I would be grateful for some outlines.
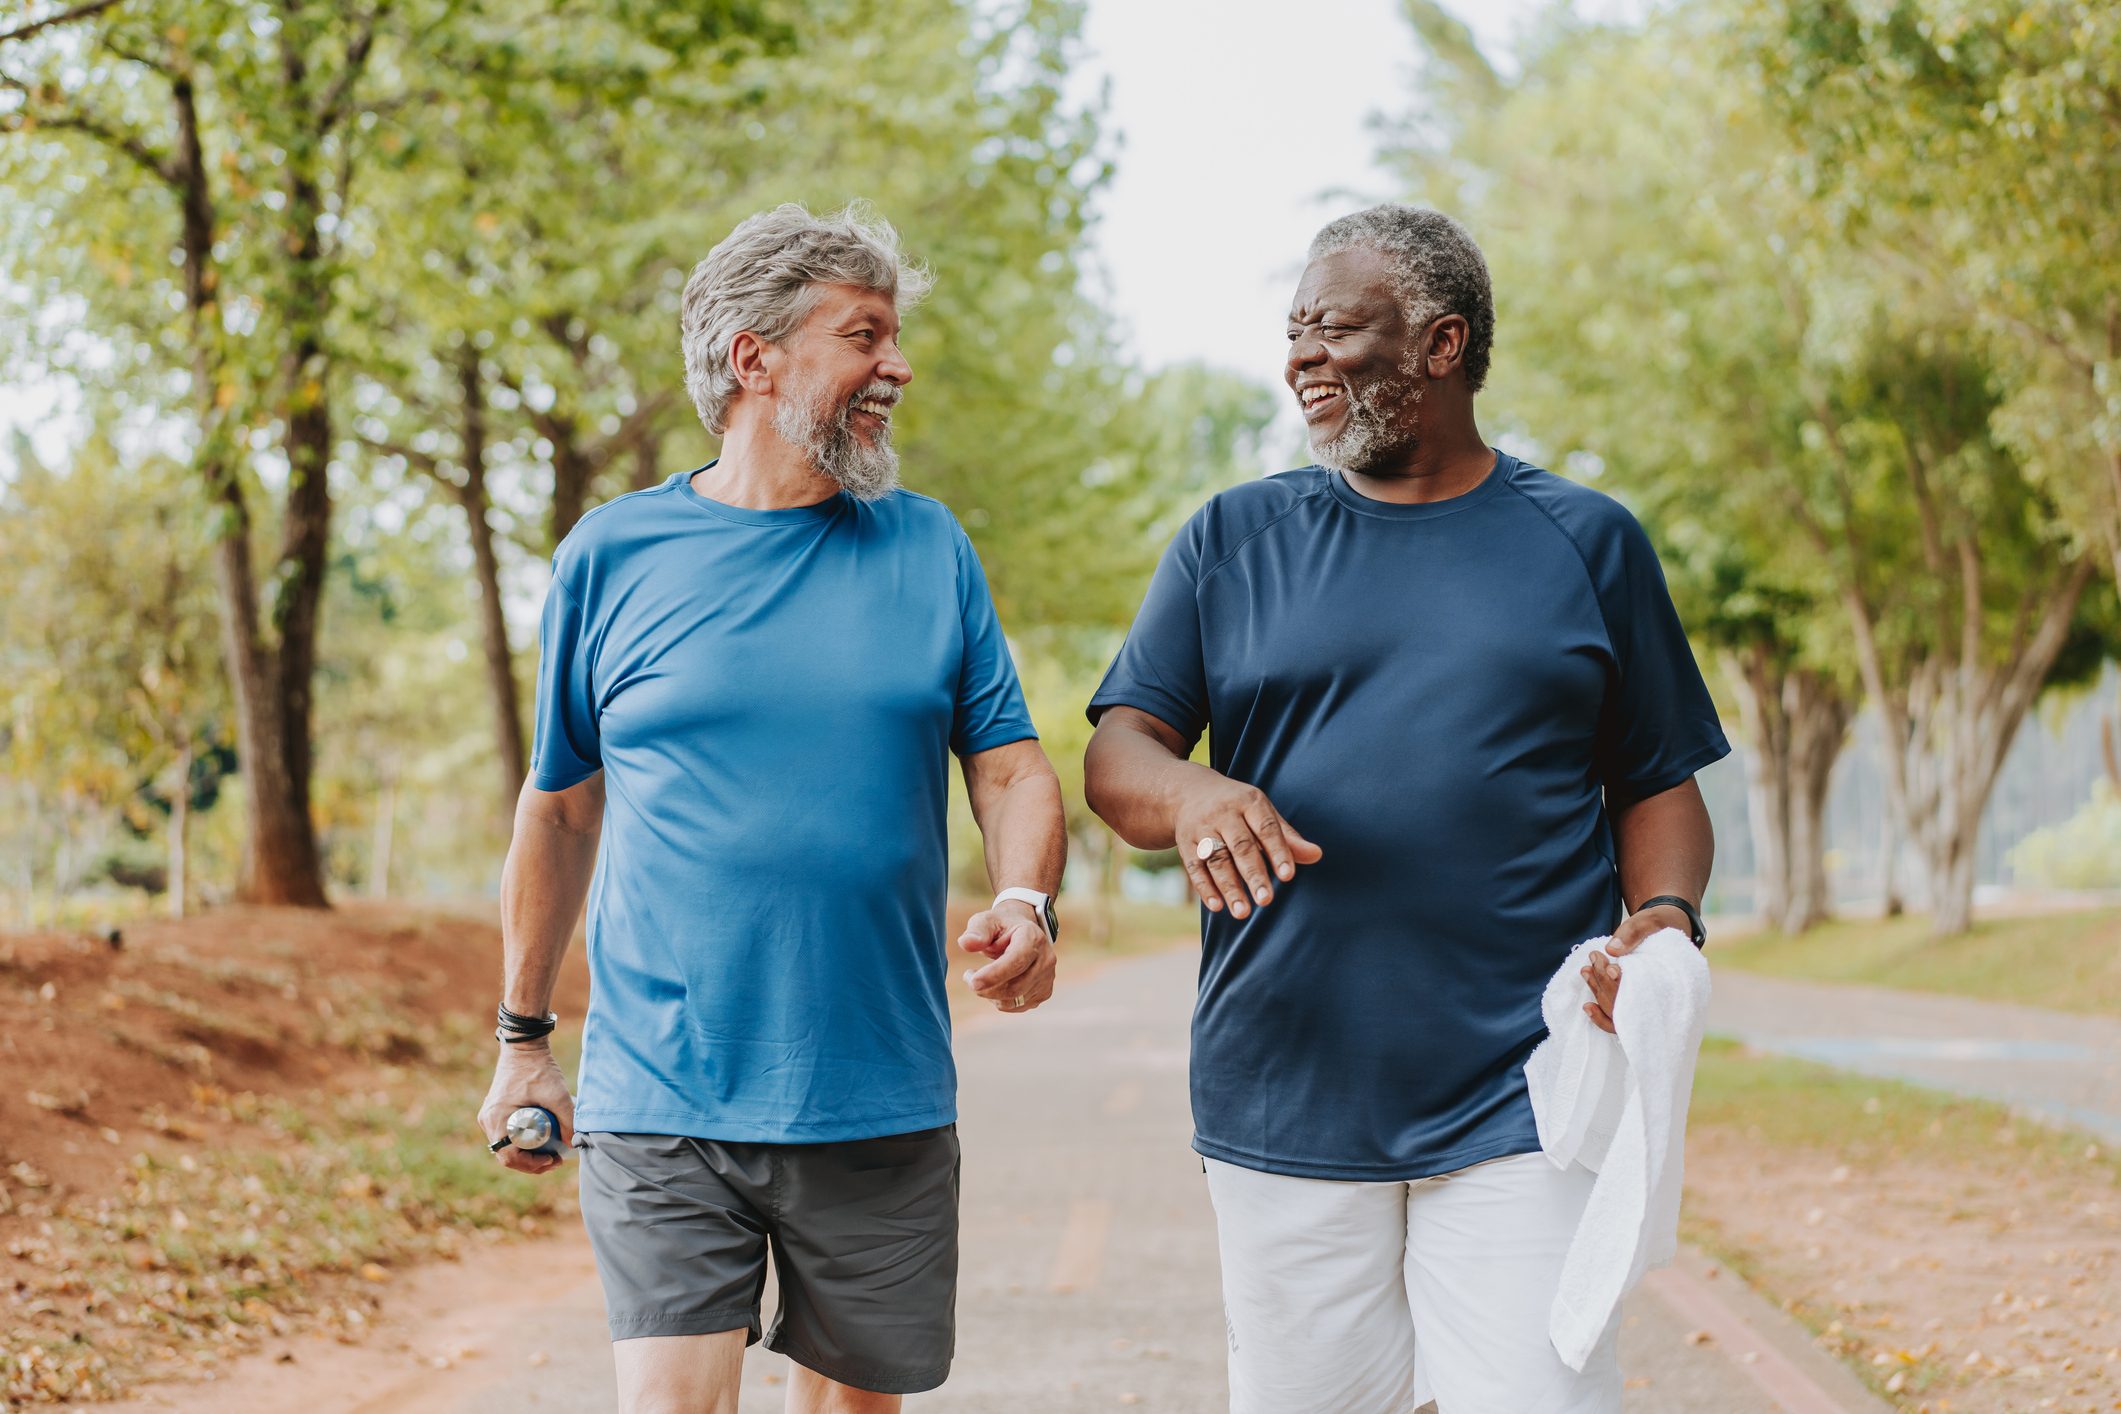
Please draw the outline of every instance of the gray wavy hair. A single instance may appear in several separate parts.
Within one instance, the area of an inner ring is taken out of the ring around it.
[[[729,365],[729,351],[736,335],[747,330],[771,344],[791,337],[816,305],[822,284],[845,284],[890,293],[902,309],[920,301],[933,284],[928,271],[902,256],[896,231],[858,201],[837,212],[818,217],[797,203],[786,203],[746,218],[694,267],[683,292],[679,322],[687,391],[708,431],[718,435],[726,430],[727,411],[739,387]]]
[[[1480,249],[1462,225],[1438,211],[1405,205],[1383,204],[1336,219],[1318,232],[1308,251],[1312,260],[1358,245],[1375,249],[1386,257],[1409,324],[1416,331],[1445,313],[1465,317],[1469,330],[1463,361],[1469,390],[1480,391],[1490,363],[1495,317],[1489,273]]]

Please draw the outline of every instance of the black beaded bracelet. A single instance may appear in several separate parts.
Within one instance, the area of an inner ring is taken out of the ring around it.
[[[549,1013],[540,1018],[513,1012],[502,1003],[497,1010],[496,1039],[504,1044],[513,1044],[542,1039],[557,1029],[558,1013]]]

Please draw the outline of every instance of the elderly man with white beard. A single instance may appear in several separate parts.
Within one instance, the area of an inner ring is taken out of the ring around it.
[[[1009,1015],[1031,1011],[1052,995],[1065,829],[1057,780],[1035,737],[977,556],[947,507],[899,488],[890,422],[913,373],[898,345],[901,309],[919,299],[928,277],[902,260],[893,231],[856,208],[824,218],[788,204],[743,221],[691,274],[680,313],[686,383],[706,427],[724,439],[717,461],[591,511],[557,550],[541,633],[536,746],[503,876],[504,973],[497,1072],[478,1121],[506,1165],[544,1173],[560,1160],[506,1143],[506,1117],[522,1104],[549,1108],[581,1156],[582,1211],[604,1286],[622,1409],[631,1414],[734,1412],[745,1345],[761,1337],[760,1301],[770,1251],[781,1303],[766,1343],[794,1361],[787,1408],[800,1414],[871,1414],[944,1382],[953,1353],[959,1162],[943,945],[947,763],[959,758],[998,894],[956,941],[983,961],[966,975],[973,990]],[[586,894],[592,990],[576,1101],[549,1049],[553,982]]]
[[[1542,1156],[1521,1066],[1541,1036],[1544,985],[1579,940],[1614,932],[1617,958],[1662,926],[1686,928],[1698,944],[1713,841],[1694,773],[1728,751],[1646,535],[1620,504],[1487,445],[1473,417],[1496,323],[1487,267],[1468,233],[1435,211],[1385,205],[1335,220],[1315,238],[1288,318],[1286,371],[1319,464],[1224,491],[1195,515],[1166,552],[1128,638],[1094,700],[1085,787],[1093,809],[1138,849],[1177,848],[1206,911],[1190,1070],[1197,1148],[1218,1220],[1233,1410],[1243,1414],[1400,1414],[1431,1394],[1444,1414],[1613,1414],[1622,1388],[1610,1334],[1579,1372],[1547,1342],[1548,1309],[1594,1175],[1556,1169]],[[1609,1030],[1621,969],[1607,960],[1587,971],[1592,1020]],[[1210,764],[1188,759],[1206,730]]]

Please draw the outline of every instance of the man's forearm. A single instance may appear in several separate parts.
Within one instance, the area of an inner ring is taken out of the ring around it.
[[[503,1003],[512,1011],[540,1017],[548,1011],[559,968],[584,905],[596,858],[598,829],[573,827],[529,811],[519,811],[502,881],[502,922],[504,946]]]
[[[1117,708],[1094,734],[1085,755],[1085,796],[1092,810],[1128,844],[1139,850],[1159,850],[1175,847],[1174,822],[1179,800],[1193,777],[1209,769],[1187,760],[1168,743],[1116,717]]]
[[[990,799],[975,806],[991,885],[996,889],[1025,886],[1050,895],[1058,891],[1065,868],[1067,839],[1065,817],[1058,780],[1049,769],[1027,773],[994,793]]]
[[[1681,785],[1616,809],[1613,822],[1618,865],[1625,905],[1632,911],[1646,898],[1668,894],[1682,897],[1699,907],[1706,891],[1713,861],[1714,844],[1712,824],[1697,784],[1691,778]]]

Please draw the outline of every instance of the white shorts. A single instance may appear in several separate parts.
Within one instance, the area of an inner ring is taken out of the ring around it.
[[[1232,1414],[1405,1414],[1433,1397],[1441,1414],[1618,1414],[1621,1390],[1614,1329],[1610,1327],[1580,1374],[1564,1365],[1547,1337],[1550,1305],[1563,1261],[1596,1175],[1579,1167],[1559,1171],[1540,1153],[1488,1161],[1453,1173],[1409,1182],[1345,1182],[1282,1176],[1204,1160],[1218,1225],[1229,1348]]]

